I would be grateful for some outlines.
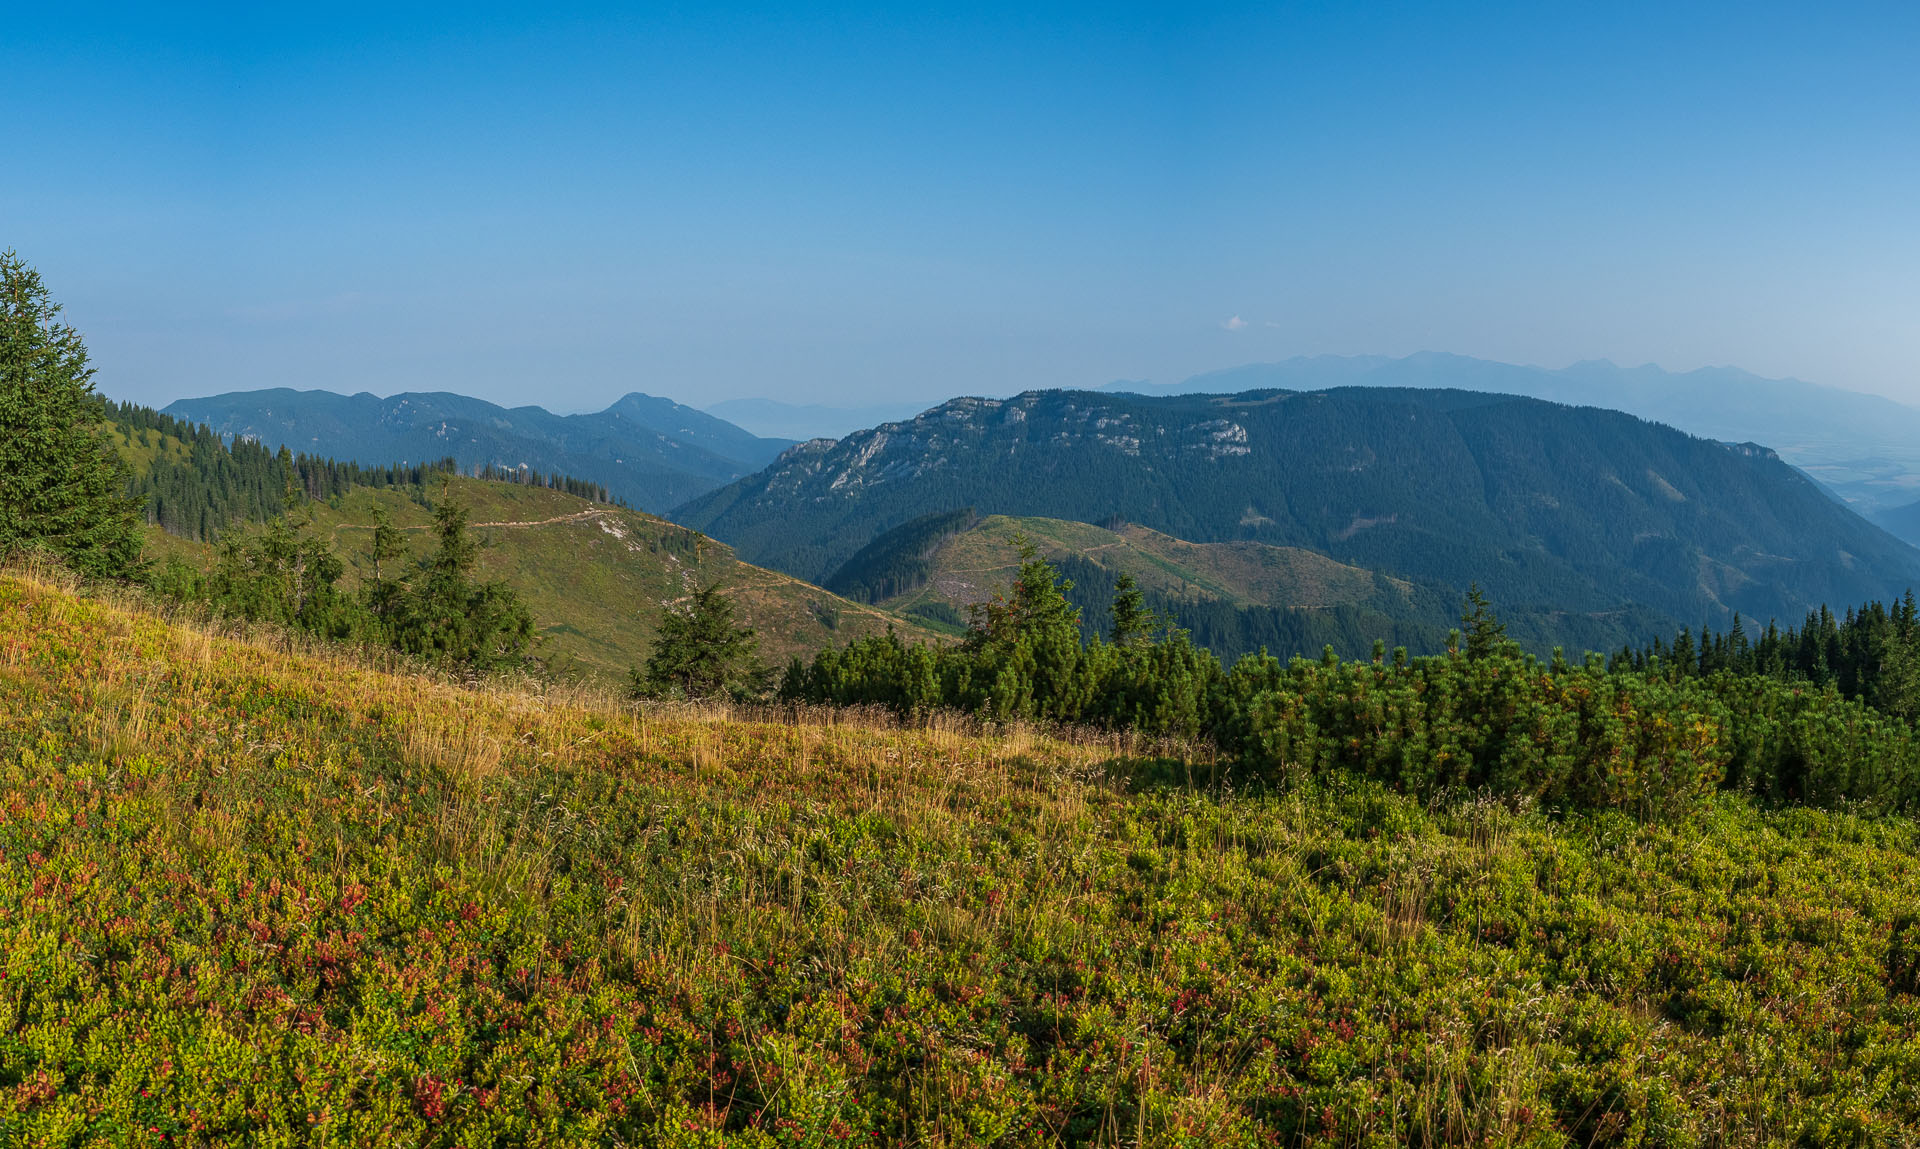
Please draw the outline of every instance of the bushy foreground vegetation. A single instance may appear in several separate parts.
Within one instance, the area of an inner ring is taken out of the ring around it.
[[[1714,797],[1647,819],[1447,793],[1425,803],[1340,775],[1250,787],[1222,763],[1130,742],[744,721],[449,685],[208,634],[30,578],[3,578],[0,599],[0,1141],[27,1144],[1056,1144],[1900,1144],[1920,1133],[1920,835],[1910,820]]]

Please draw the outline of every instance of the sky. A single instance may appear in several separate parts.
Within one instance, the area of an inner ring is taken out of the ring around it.
[[[635,389],[699,405],[743,396],[853,406],[1133,380],[1172,382],[1201,371],[1304,354],[1456,353],[1554,367],[1590,357],[1683,370],[1720,364],[1920,401],[1920,5],[1902,4],[1612,3],[793,7],[339,6],[42,6],[10,14],[0,42],[0,116],[8,123],[0,238],[40,271],[91,348],[104,394],[147,403],[255,387],[456,391],[503,403],[589,411]]]

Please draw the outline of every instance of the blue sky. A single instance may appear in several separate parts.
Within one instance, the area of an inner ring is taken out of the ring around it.
[[[148,402],[242,388],[441,389],[578,411],[638,389],[698,404],[744,396],[858,404],[1153,379],[1299,354],[1445,351],[1554,366],[1589,357],[1685,368],[1726,363],[1920,402],[1920,14],[1913,5],[1560,4],[1007,7],[516,9],[340,7],[298,14],[206,7],[154,11],[52,6],[10,15],[0,54],[8,160],[0,188],[0,240],[38,266],[92,346],[105,393]]]

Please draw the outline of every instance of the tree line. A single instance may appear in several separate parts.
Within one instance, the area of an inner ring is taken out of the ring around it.
[[[1892,810],[1920,808],[1920,751],[1910,710],[1915,612],[1910,598],[1891,610],[1873,602],[1838,623],[1823,611],[1802,631],[1772,631],[1759,643],[1744,643],[1738,632],[1662,645],[1613,657],[1538,659],[1514,642],[1476,586],[1443,654],[1414,658],[1377,640],[1371,658],[1342,661],[1329,645],[1319,660],[1248,654],[1227,667],[1152,613],[1132,580],[1119,578],[1105,633],[1082,642],[1079,614],[1053,567],[1028,547],[1010,591],[977,607],[965,642],[946,648],[906,644],[893,634],[864,639],[788,666],[780,696],[809,703],[880,704],[905,715],[946,707],[1007,719],[1092,723],[1210,740],[1224,753],[1268,776],[1341,771],[1378,778],[1414,794],[1483,789],[1554,805],[1654,809],[1723,789],[1737,789],[1771,801],[1860,802]]]
[[[624,507],[628,505],[624,500],[614,498],[604,484],[555,473],[543,473],[525,466],[509,467],[487,464],[474,467],[470,474],[476,479],[552,489],[591,501]]]
[[[1911,722],[1920,717],[1920,610],[1912,590],[1891,605],[1872,600],[1837,617],[1825,606],[1808,614],[1801,628],[1780,628],[1771,622],[1757,637],[1749,637],[1738,615],[1723,633],[1703,628],[1698,638],[1683,628],[1669,644],[1657,638],[1642,648],[1620,650],[1611,660],[1613,667],[1664,677],[1710,677],[1722,673],[1763,676],[1774,680],[1828,688]]]
[[[366,465],[267,447],[256,441],[239,437],[229,441],[206,425],[190,423],[145,406],[108,400],[103,403],[102,415],[137,450],[154,452],[145,470],[129,475],[128,494],[142,504],[145,521],[177,536],[203,542],[216,542],[223,530],[236,522],[261,523],[277,514],[290,486],[310,500],[329,500],[356,488],[424,487],[434,475],[457,472],[453,458],[420,464]]]

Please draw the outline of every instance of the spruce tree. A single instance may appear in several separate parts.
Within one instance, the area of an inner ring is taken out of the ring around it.
[[[398,561],[404,557],[406,549],[402,532],[394,526],[390,515],[382,505],[375,503],[372,514],[373,526],[369,556],[373,572],[363,588],[363,597],[368,610],[382,625],[386,624],[395,611],[405,586],[397,576]]]
[[[1144,595],[1131,575],[1123,574],[1117,578],[1111,609],[1112,622],[1109,641],[1115,647],[1131,648],[1148,642],[1155,622],[1152,612],[1146,607]]]
[[[481,546],[468,532],[469,512],[445,491],[434,509],[437,549],[425,560],[400,601],[391,625],[395,647],[408,653],[485,671],[524,660],[533,644],[534,630],[529,611],[512,589],[502,582],[476,582],[473,577]]]
[[[282,512],[256,533],[230,532],[222,538],[219,562],[208,581],[213,602],[224,612],[246,618],[294,626],[333,638],[344,638],[353,632],[353,614],[334,588],[345,567],[316,530],[311,509],[303,506],[296,489],[290,483],[285,490]]]
[[[1023,640],[1039,643],[1066,643],[1079,647],[1079,613],[1066,596],[1074,583],[1059,578],[1054,566],[1041,556],[1035,546],[1022,535],[1013,536],[1022,563],[1008,592],[971,606],[971,632],[966,643],[972,650],[1006,649]]]
[[[59,321],[59,311],[37,273],[10,250],[0,254],[0,554],[31,548],[47,550],[87,575],[129,578],[143,573],[137,502],[126,495],[129,471],[107,441],[102,426],[103,406],[92,385],[93,372],[79,331]]]
[[[1509,645],[1504,625],[1496,616],[1488,600],[1475,583],[1469,587],[1461,620],[1466,632],[1466,656],[1471,659],[1485,658]]]
[[[684,605],[665,607],[656,639],[644,669],[632,670],[630,675],[635,696],[704,698],[728,694],[742,695],[763,689],[767,676],[758,665],[755,631],[735,626],[733,604],[714,584],[696,590]]]

